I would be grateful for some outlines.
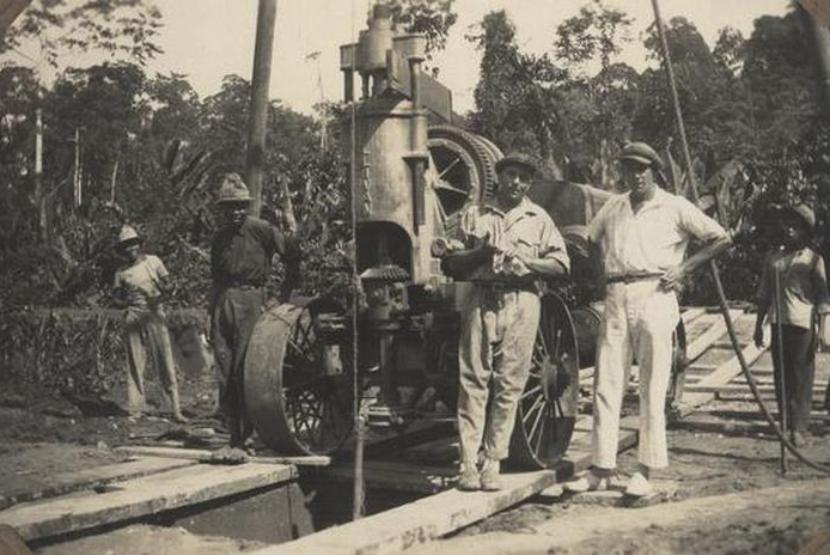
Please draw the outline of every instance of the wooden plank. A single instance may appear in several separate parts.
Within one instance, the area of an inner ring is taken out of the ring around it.
[[[712,364],[694,363],[688,367],[687,371],[711,372],[722,366],[719,364]]]
[[[714,343],[726,332],[726,327],[722,317],[719,317],[706,331],[693,341],[687,345],[687,360],[692,361],[698,358]],[[741,310],[731,309],[729,310],[730,318],[735,322],[743,313]]]
[[[191,449],[175,447],[153,446],[124,446],[113,449],[118,452],[134,455],[140,455],[172,458],[203,462],[209,462],[211,456],[214,451],[203,449]],[[298,466],[328,466],[331,462],[331,458],[327,456],[302,456],[298,457],[286,456],[254,456],[249,458],[249,462],[261,464],[293,465]]]
[[[682,311],[681,315],[684,325],[688,327],[692,322],[696,320],[700,317],[706,314],[706,309],[702,307],[691,307]]]
[[[697,392],[702,392],[715,393],[725,395],[745,393],[752,394],[747,383],[741,384],[730,384],[719,386],[702,388],[698,389],[695,385],[691,387]],[[763,395],[774,395],[774,385],[769,384],[758,386],[759,392]],[[823,398],[825,391],[813,388],[813,399]]]
[[[742,372],[739,356],[735,356],[723,364],[710,374],[700,380],[692,386],[692,391],[703,391],[703,388],[714,386],[724,385],[730,382]],[[766,350],[766,346],[758,347],[753,343],[744,348],[741,353],[747,365],[750,366],[761,357]]]
[[[717,392],[717,399],[724,402],[729,402],[733,401],[740,402],[754,402],[754,397],[751,393],[747,387],[745,392],[731,393],[733,392]],[[824,410],[824,392],[814,392],[812,399],[812,404],[813,410]],[[766,392],[761,394],[762,400],[769,403],[775,403],[775,398],[774,393]]]
[[[589,416],[581,416],[568,454],[556,470],[503,474],[504,489],[497,492],[463,492],[453,489],[424,498],[404,506],[344,525],[328,529],[295,541],[254,551],[251,555],[267,555],[321,553],[336,555],[369,554],[378,555],[395,553],[453,532],[516,504],[570,476],[573,471],[587,468],[590,463],[590,436],[591,420]],[[623,450],[636,444],[637,434],[631,429],[637,425],[637,417],[622,418],[619,449]],[[408,465],[385,463],[384,468],[390,471],[404,471]],[[371,483],[371,471],[366,471],[367,482]],[[428,472],[435,472],[435,467]]]
[[[235,466],[197,465],[121,482],[111,491],[54,498],[49,500],[18,505],[0,512],[0,522],[13,526],[26,541],[40,539],[95,528],[229,496],[282,483],[297,477],[296,467],[267,464],[244,464]]]
[[[714,342],[711,346],[711,348],[730,350],[733,350],[733,345],[731,340],[727,339]],[[740,341],[738,346],[745,347],[740,345]]]
[[[445,490],[453,486],[457,476],[457,465],[436,466],[419,464],[412,464],[388,461],[364,461],[364,480],[367,487],[378,488],[400,491],[426,493],[434,493]],[[352,464],[332,466],[326,469],[324,475],[331,479],[351,482],[354,478],[354,468]]]
[[[465,492],[451,490],[424,498],[409,504],[340,526],[330,528],[294,541],[249,552],[253,555],[324,554],[328,555],[367,554],[379,555],[397,553],[418,544],[436,539],[514,505],[531,496],[553,485],[556,481],[556,471],[545,471],[508,474],[503,475],[504,489],[496,492]]]
[[[96,488],[121,480],[135,478],[196,464],[195,461],[153,457],[143,457],[123,463],[104,465],[73,472],[61,473],[46,477],[46,486],[36,491],[6,491],[0,498],[0,510],[15,504],[38,500],[74,492]]]

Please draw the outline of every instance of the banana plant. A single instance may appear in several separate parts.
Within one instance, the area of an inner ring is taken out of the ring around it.
[[[698,192],[698,207],[717,220],[727,229],[736,230],[744,225],[742,209],[751,198],[752,192],[743,164],[736,159],[732,159],[716,168],[711,174],[707,175],[705,164],[697,157],[692,163],[695,174],[705,176]],[[679,166],[668,148],[664,151],[667,174],[667,187],[673,192],[693,201],[692,185],[687,172]]]

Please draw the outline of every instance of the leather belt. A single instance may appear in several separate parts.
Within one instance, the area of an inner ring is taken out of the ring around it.
[[[606,283],[610,284],[613,283],[624,283],[628,284],[636,282],[657,279],[663,276],[663,273],[651,272],[641,272],[637,273],[611,275],[606,278]]]
[[[525,291],[528,292],[538,293],[539,290],[535,282],[525,283],[517,283],[501,281],[474,281],[473,283],[477,286],[492,292],[496,292],[501,293]]]
[[[242,283],[232,283],[227,286],[226,289],[252,290],[260,289],[264,288],[264,284]]]

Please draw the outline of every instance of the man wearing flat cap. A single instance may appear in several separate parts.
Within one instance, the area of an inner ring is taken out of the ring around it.
[[[676,292],[688,274],[726,249],[732,243],[729,235],[719,224],[686,199],[660,189],[655,182],[655,173],[663,166],[659,156],[648,144],[636,142],[625,145],[619,157],[625,193],[614,195],[603,205],[589,225],[589,237],[593,248],[600,251],[606,277],[606,294],[604,314],[597,340],[597,357],[594,385],[592,450],[592,468],[581,478],[566,484],[566,489],[577,492],[607,488],[615,473],[620,411],[632,355],[639,365],[640,423],[638,449],[639,469],[628,482],[626,493],[635,497],[651,494],[650,471],[668,466],[665,423],[665,397],[670,378],[672,342],[672,334],[679,320],[679,310]],[[685,248],[693,237],[703,245],[694,255],[684,260]]]
[[[458,487],[464,490],[500,490],[500,461],[506,458],[516,416],[517,404],[527,381],[540,315],[540,298],[538,279],[544,275],[560,275],[568,272],[569,261],[563,239],[547,212],[526,197],[537,171],[534,159],[522,154],[511,154],[497,162],[498,187],[494,198],[486,200],[482,206],[472,206],[463,214],[459,239],[464,248],[448,255],[444,260],[444,268],[450,275],[471,281],[473,285],[462,307],[461,335],[459,349],[460,385],[457,415],[461,448],[461,463]],[[494,383],[489,420],[486,413],[490,380]],[[483,462],[479,471],[478,463],[483,441]],[[493,354],[499,347],[502,356],[495,360]]]
[[[266,297],[265,289],[270,270],[272,257],[276,253],[282,257],[286,267],[286,278],[282,289],[287,292],[296,284],[299,268],[299,250],[293,238],[264,221],[246,214],[251,200],[248,189],[238,174],[232,173],[224,176],[216,202],[220,225],[212,241],[211,252],[212,295],[211,302],[211,336],[216,358],[221,373],[219,401],[229,426],[230,447],[243,449],[253,430],[245,405],[243,379],[246,348],[255,324],[262,312]]]

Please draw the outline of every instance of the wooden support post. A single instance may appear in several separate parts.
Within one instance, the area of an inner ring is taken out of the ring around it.
[[[265,145],[268,117],[269,86],[273,48],[274,33],[277,5],[277,0],[260,0],[258,9],[256,39],[251,91],[247,161],[247,183],[252,199],[249,208],[249,214],[259,217],[261,205],[262,186],[264,174]]]

